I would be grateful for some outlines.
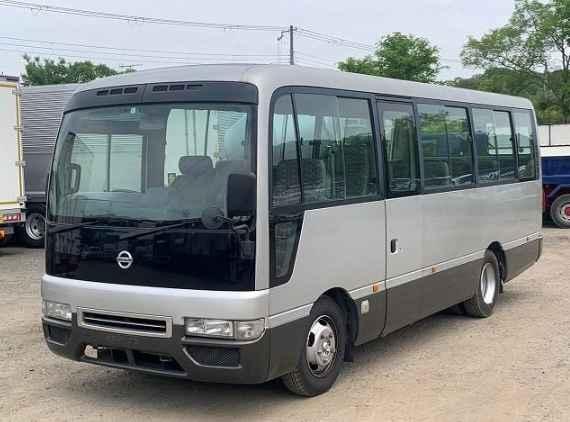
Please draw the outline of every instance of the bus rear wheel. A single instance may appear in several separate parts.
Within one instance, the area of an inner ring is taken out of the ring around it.
[[[321,394],[329,390],[337,379],[343,365],[345,349],[347,339],[346,318],[343,311],[334,300],[327,296],[323,296],[316,302],[311,311],[303,349],[300,359],[294,371],[282,377],[283,382],[287,389],[298,395],[309,397]]]
[[[474,296],[463,303],[466,314],[473,317],[484,318],[489,317],[493,312],[500,288],[501,279],[500,278],[499,264],[496,255],[488,249],[485,253],[476,290]]]
[[[570,228],[570,194],[565,194],[560,196],[553,202],[551,206],[550,211],[551,218],[556,225],[560,228]]]

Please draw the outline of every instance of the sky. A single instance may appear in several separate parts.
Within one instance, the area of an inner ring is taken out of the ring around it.
[[[444,67],[439,78],[444,80],[473,75],[474,69],[465,69],[460,62],[460,52],[469,35],[479,37],[491,29],[504,25],[513,11],[515,0],[314,0],[310,1],[292,0],[210,0],[206,1],[162,0],[85,1],[73,0],[28,0],[37,4],[120,14],[173,19],[198,22],[251,25],[287,26],[291,25],[372,45],[382,36],[396,31],[426,38],[439,48]],[[5,7],[0,0],[0,74],[17,75],[24,72],[23,52],[28,52],[35,56],[54,58],[62,56],[71,61],[90,59],[117,69],[126,66],[142,69],[187,63],[216,62],[288,62],[288,37],[278,41],[279,31],[246,31],[230,29],[203,29],[187,27],[128,22],[51,13],[43,11]],[[306,38],[296,34],[294,42],[297,63],[317,67],[334,67],[337,62],[349,56],[362,57],[367,51]]]

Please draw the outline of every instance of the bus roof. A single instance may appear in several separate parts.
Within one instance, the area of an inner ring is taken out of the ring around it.
[[[395,96],[412,97],[477,104],[532,109],[532,102],[524,98],[452,87],[357,74],[326,69],[286,65],[258,64],[217,64],[213,65],[194,65],[160,68],[129,73],[96,80],[82,85],[77,92],[117,86],[157,83],[199,81],[228,81],[253,83],[261,92],[271,93],[277,88],[285,86],[304,86],[340,89],[365,92]]]

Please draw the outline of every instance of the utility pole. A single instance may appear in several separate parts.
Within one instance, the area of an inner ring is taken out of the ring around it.
[[[292,25],[290,25],[288,30],[282,30],[280,36],[276,40],[281,41],[286,33],[288,33],[289,39],[289,63],[290,65],[294,65],[294,31],[297,29]]]
[[[289,63],[290,65],[294,65],[294,29],[292,25],[290,25],[289,30]]]

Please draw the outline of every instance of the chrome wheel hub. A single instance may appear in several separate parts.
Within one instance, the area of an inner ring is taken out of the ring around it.
[[[308,365],[313,375],[320,376],[324,376],[333,365],[336,357],[336,328],[332,320],[327,316],[321,316],[315,320],[309,331],[306,344],[306,356]]]
[[[28,215],[27,214],[25,225],[25,230],[28,237],[34,240],[40,240],[44,237],[45,223],[44,217],[38,213],[33,213]]]
[[[480,287],[483,300],[487,305],[491,305],[493,303],[497,286],[497,279],[496,272],[494,266],[490,263],[485,263],[482,270],[481,274],[480,283]]]
[[[566,204],[564,204],[560,209],[560,216],[562,220],[566,222],[570,222],[570,203]]]

